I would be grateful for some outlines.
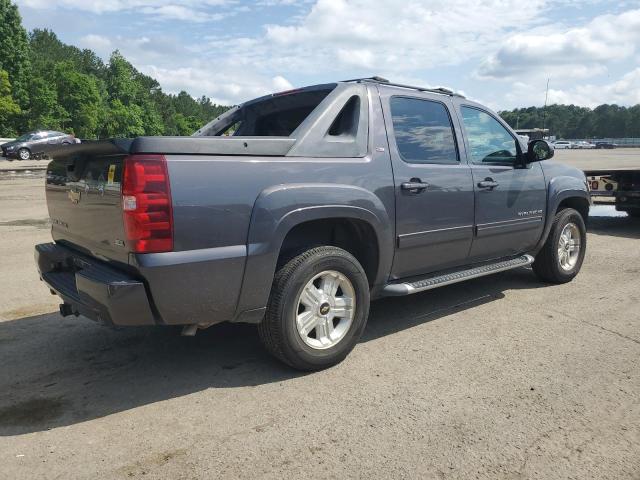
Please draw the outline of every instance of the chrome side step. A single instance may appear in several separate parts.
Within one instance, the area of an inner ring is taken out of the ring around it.
[[[486,264],[468,269],[455,271],[448,273],[427,277],[410,282],[395,283],[387,284],[382,291],[382,296],[401,296],[420,292],[488,275],[529,265],[534,262],[534,257],[530,255],[524,255],[513,259],[490,264]]]

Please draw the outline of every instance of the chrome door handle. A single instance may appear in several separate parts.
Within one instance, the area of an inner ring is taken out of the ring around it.
[[[499,183],[490,178],[486,178],[485,180],[478,182],[477,186],[480,188],[493,190],[495,188],[499,186]]]
[[[429,187],[429,183],[423,182],[419,179],[411,179],[411,181],[402,183],[401,185],[401,189],[407,191],[411,193],[421,193]]]

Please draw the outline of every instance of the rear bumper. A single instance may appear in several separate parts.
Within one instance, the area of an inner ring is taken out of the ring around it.
[[[35,246],[35,259],[42,280],[68,305],[67,310],[76,314],[80,314],[102,323],[120,326],[156,325],[157,323],[143,282],[91,258],[57,244],[49,243]]]

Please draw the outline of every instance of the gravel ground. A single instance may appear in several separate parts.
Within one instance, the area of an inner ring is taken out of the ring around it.
[[[521,269],[404,298],[387,299],[374,303],[365,337],[343,364],[323,372],[303,376],[273,361],[259,346],[254,326],[219,325],[188,339],[169,329],[108,329],[81,318],[63,319],[53,312],[58,302],[38,280],[32,257],[33,244],[50,239],[40,177],[0,177],[0,241],[3,247],[0,282],[0,477],[10,479],[69,478],[333,478],[640,479],[640,223],[623,216],[609,216],[612,207],[596,207],[591,221],[587,255],[582,273],[570,285],[550,286],[539,283],[530,270]]]

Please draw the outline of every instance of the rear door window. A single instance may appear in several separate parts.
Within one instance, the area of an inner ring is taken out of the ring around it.
[[[407,163],[420,163],[455,164],[459,161],[452,124],[448,111],[445,105],[439,102],[410,97],[395,97],[390,98],[390,103],[395,141],[401,158]]]

